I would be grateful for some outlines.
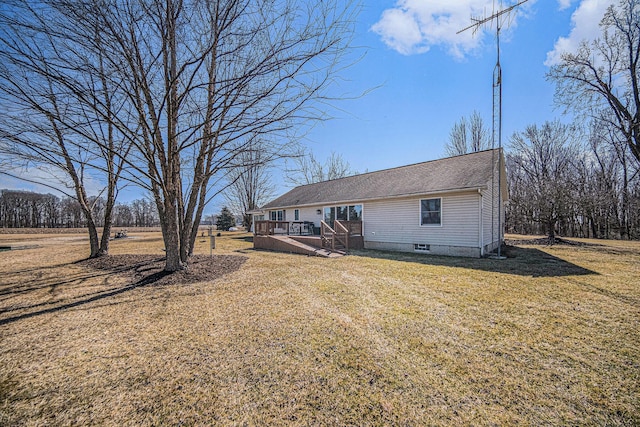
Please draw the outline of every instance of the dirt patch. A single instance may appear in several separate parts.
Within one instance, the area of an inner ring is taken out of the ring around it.
[[[248,257],[233,255],[216,255],[212,256],[196,255],[190,258],[186,269],[171,273],[164,271],[165,258],[152,255],[122,254],[124,255],[112,255],[80,261],[79,264],[97,270],[105,270],[130,276],[132,284],[148,284],[161,285],[188,284],[213,280],[240,269]]]

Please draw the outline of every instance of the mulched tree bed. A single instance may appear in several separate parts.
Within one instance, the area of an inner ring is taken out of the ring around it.
[[[197,255],[191,257],[186,268],[180,271],[170,273],[164,271],[165,257],[159,257],[155,255],[110,255],[92,259],[81,260],[78,264],[97,270],[105,270],[124,275],[130,276],[133,285],[145,285],[149,284],[162,285],[188,284],[213,280],[240,269],[248,257],[237,255],[215,255],[211,256]]]

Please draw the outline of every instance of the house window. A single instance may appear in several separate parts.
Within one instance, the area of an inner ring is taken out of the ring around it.
[[[278,210],[276,211],[270,211],[271,221],[284,221],[285,219],[285,211],[283,210]]]
[[[336,219],[341,221],[345,221],[348,220],[348,207],[346,206],[337,206],[336,209]]]
[[[420,216],[420,226],[431,225],[441,225],[441,198],[435,198],[433,199],[424,199],[420,200],[420,209],[421,207]]]
[[[353,205],[349,206],[349,221],[361,221],[362,219],[362,205]]]
[[[295,209],[294,212],[294,221],[299,221],[299,209]]]

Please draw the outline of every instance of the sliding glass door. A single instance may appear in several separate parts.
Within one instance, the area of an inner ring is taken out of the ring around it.
[[[334,228],[334,224],[335,220],[346,221],[362,221],[362,204],[357,205],[352,205],[332,206],[324,208],[324,220],[330,227]]]
[[[329,226],[333,228],[334,226],[334,222],[336,218],[336,208],[334,207],[325,207],[324,210],[324,222],[328,224]]]

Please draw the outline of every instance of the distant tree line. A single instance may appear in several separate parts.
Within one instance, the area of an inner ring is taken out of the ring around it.
[[[190,1],[168,0],[76,1],[72,0],[14,0],[3,2],[0,14],[0,102],[4,106],[0,119],[0,173],[64,192],[78,201],[87,223],[91,258],[109,254],[109,227],[116,225],[117,193],[123,182],[140,187],[150,195],[157,211],[166,251],[165,270],[169,272],[185,269],[192,254],[205,206],[233,184],[253,186],[253,180],[240,178],[246,169],[258,177],[251,168],[294,156],[304,135],[316,123],[329,117],[324,107],[337,98],[330,95],[338,73],[355,60],[351,46],[359,4],[351,1],[261,0]],[[96,205],[88,191],[99,182],[105,202],[104,216],[96,217],[92,212]]]
[[[7,228],[83,228],[87,227],[87,221],[79,202],[71,197],[60,198],[54,195],[4,189],[0,191],[0,227]],[[138,199],[127,203],[116,203],[113,209],[113,218],[112,225],[118,227],[151,227],[159,225],[159,219],[155,203],[145,199]],[[97,228],[105,226],[99,218],[104,218],[106,203],[102,197],[93,197],[89,199],[91,208],[95,216]]]
[[[509,201],[506,207],[505,232],[519,234],[543,234],[554,240],[556,236],[613,239],[640,239],[640,164],[628,147],[608,121],[601,119],[595,119],[586,125],[588,131],[582,129],[584,125],[580,120],[572,124],[564,124],[557,121],[530,125],[523,130],[512,135],[505,150]],[[449,144],[445,147],[449,155],[456,155],[483,150],[485,146],[457,144],[459,133],[452,131]],[[461,128],[458,123],[453,130]]]
[[[562,54],[560,61],[549,70],[548,78],[556,83],[556,103],[575,114],[574,124],[570,126],[555,122],[537,126],[529,126],[525,131],[515,133],[510,142],[511,150],[507,162],[511,200],[508,211],[507,230],[522,233],[537,233],[544,230],[552,240],[556,231],[566,236],[605,238],[640,239],[640,24],[640,2],[636,0],[622,0],[608,8],[600,23],[601,36],[593,41],[583,41],[576,52]]]
[[[506,210],[506,231],[521,234],[547,234],[552,243],[557,233],[563,236],[614,239],[640,239],[640,24],[640,0],[622,0],[608,8],[600,23],[602,36],[590,42],[584,41],[576,52],[563,54],[559,62],[550,69],[547,77],[556,84],[556,103],[574,114],[574,121],[568,125],[557,121],[529,125],[522,131],[514,133],[506,145],[507,184],[510,198]],[[464,118],[454,126],[445,148],[448,154],[457,155],[486,148],[488,131],[476,112],[468,119]]]
[[[510,140],[510,149],[506,157],[507,174],[510,199],[506,209],[506,232],[522,234],[545,234],[554,239],[556,233],[562,236],[613,239],[640,239],[640,178],[638,165],[625,147],[607,140],[608,136],[605,128],[595,125],[589,135],[579,136],[573,127],[557,122],[549,122],[540,126],[532,125],[522,132],[515,133]]]

